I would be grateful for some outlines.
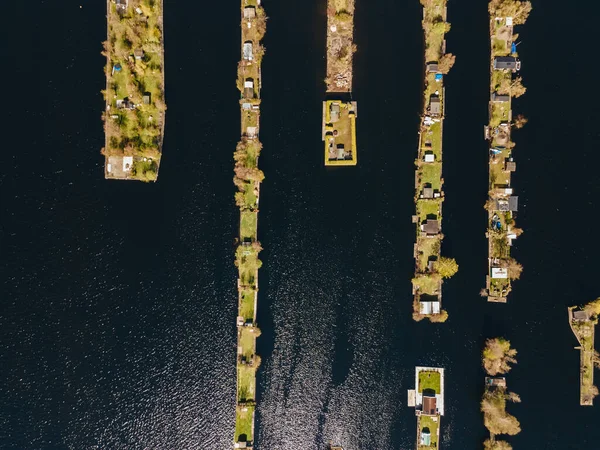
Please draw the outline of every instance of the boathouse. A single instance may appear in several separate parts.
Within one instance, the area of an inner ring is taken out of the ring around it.
[[[520,70],[521,62],[517,58],[510,56],[499,56],[494,59],[493,67],[497,70],[507,70],[516,71]]]
[[[244,18],[247,19],[252,19],[256,17],[256,8],[253,6],[246,6],[244,9]]]
[[[491,94],[491,101],[494,102],[509,102],[510,100],[510,95],[504,95],[498,94],[494,92],[494,93]]]
[[[439,67],[437,62],[431,62],[426,65],[426,71],[429,73],[438,73],[439,71]]]
[[[436,219],[427,219],[426,223],[421,225],[421,230],[428,236],[434,236],[440,233],[440,225],[438,220]]]
[[[430,112],[432,116],[437,116],[441,114],[441,102],[439,96],[433,94],[430,98],[429,106]]]

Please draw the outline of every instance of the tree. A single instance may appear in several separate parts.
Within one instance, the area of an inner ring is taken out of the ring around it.
[[[451,258],[444,257],[440,257],[437,263],[437,272],[444,278],[450,278],[457,273],[459,267],[455,259]]]
[[[427,316],[432,323],[445,323],[448,318],[448,314],[446,310],[441,310],[440,314],[435,314]]]
[[[511,280],[515,280],[520,278],[523,268],[523,266],[514,259],[512,258],[511,258],[507,260],[507,265],[508,275]]]
[[[512,17],[514,26],[525,23],[532,9],[532,5],[529,1],[511,0],[493,0],[489,3],[488,8],[490,13],[498,17]]]
[[[503,338],[495,338],[486,340],[486,345],[482,353],[483,366],[487,373],[492,376],[499,374],[505,374],[511,370],[510,364],[515,364],[518,362],[515,358],[518,352],[510,347],[510,341],[506,340]]]
[[[438,62],[438,69],[441,73],[446,74],[448,73],[453,66],[455,62],[456,58],[453,54],[449,53],[447,53],[442,56]]]
[[[517,77],[513,79],[503,79],[500,84],[497,90],[499,94],[507,94],[514,98],[517,98],[525,94],[526,88],[522,82],[522,77]]]
[[[523,128],[526,123],[528,123],[528,119],[524,116],[520,114],[514,119],[513,124],[513,125],[516,129],[520,129]]]
[[[584,306],[584,310],[589,313],[591,317],[596,316],[600,314],[600,299],[597,299],[593,301]]]
[[[512,447],[508,442],[504,441],[498,441],[494,439],[487,439],[484,443],[484,450],[512,450]]]
[[[518,434],[521,430],[519,421],[513,416],[506,412],[506,401],[520,402],[519,396],[513,393],[507,393],[504,388],[496,388],[492,390],[486,390],[481,403],[481,410],[484,414],[484,423],[487,429],[493,434],[503,434],[514,435]]]

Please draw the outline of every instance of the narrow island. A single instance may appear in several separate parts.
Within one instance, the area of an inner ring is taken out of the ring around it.
[[[260,358],[256,353],[256,340],[261,334],[256,322],[258,287],[258,271],[262,264],[258,257],[262,248],[257,238],[258,212],[260,185],[265,176],[258,168],[258,160],[262,146],[259,140],[261,65],[264,50],[261,41],[266,31],[267,18],[259,0],[241,0],[241,60],[238,65],[237,86],[240,92],[241,138],[234,153],[235,167],[234,183],[237,188],[235,200],[240,212],[239,241],[236,251],[235,263],[238,269],[237,366],[237,400],[234,448],[253,448],[254,440],[254,417],[256,405],[256,372],[260,364]]]
[[[493,0],[489,3],[491,52],[490,65],[490,84],[489,123],[485,128],[485,136],[489,143],[489,184],[488,199],[485,205],[488,215],[488,228],[486,234],[488,241],[488,274],[486,278],[486,288],[482,290],[482,295],[487,297],[490,302],[506,303],[507,297],[511,290],[511,282],[521,276],[522,266],[510,255],[513,242],[522,233],[522,229],[515,227],[515,218],[518,208],[518,197],[511,186],[511,175],[517,168],[512,154],[515,144],[510,137],[513,128],[520,128],[528,121],[522,116],[513,117],[511,108],[512,100],[524,94],[526,90],[522,83],[522,78],[513,76],[522,68],[517,51],[518,35],[514,33],[514,26],[524,24],[531,10],[531,2],[516,0]]]
[[[593,400],[599,393],[598,389],[594,384],[594,368],[600,366],[600,355],[594,349],[595,330],[600,312],[600,299],[597,299],[582,307],[568,307],[569,324],[579,344],[577,348],[580,352],[580,405],[585,406],[593,406]]]
[[[103,55],[107,57],[106,74],[106,88],[103,92],[106,104],[103,116],[105,135],[105,145],[101,152],[105,157],[105,179],[156,181],[162,153],[166,109],[164,85],[163,0],[107,0],[107,40],[104,44]]]
[[[443,82],[443,78],[454,64],[455,56],[446,52],[445,34],[450,30],[450,24],[446,22],[447,13],[446,0],[420,0],[423,7],[423,26],[425,43],[424,60],[425,64],[424,81],[424,104],[419,133],[418,155],[416,160],[415,187],[415,197],[416,213],[413,217],[413,221],[416,225],[416,242],[414,246],[415,274],[412,281],[413,291],[413,319],[417,321],[427,318],[432,322],[446,322],[448,315],[441,307],[443,278],[450,278],[458,271],[458,265],[454,259],[441,257],[441,244],[444,237],[441,230],[442,218],[442,203],[444,199],[442,171],[442,145],[445,92]]]
[[[325,166],[353,166],[357,164],[356,126],[357,110],[357,101],[352,101],[352,97],[353,55],[357,49],[353,42],[354,20],[354,0],[328,0],[327,13],[327,77],[325,81],[327,86],[327,99],[323,102],[322,131],[322,138],[325,144]]]
[[[483,351],[482,358],[483,366],[487,374],[485,381],[485,389],[481,404],[481,410],[484,415],[484,423],[491,436],[484,443],[484,450],[511,450],[512,446],[507,442],[496,438],[500,434],[517,435],[521,430],[519,421],[513,416],[505,411],[507,402],[521,402],[517,394],[507,391],[506,377],[497,376],[508,373],[511,369],[511,364],[515,364],[517,351],[510,346],[510,342],[502,338],[495,338],[486,340],[486,346]]]
[[[432,449],[439,449],[440,436],[441,418],[444,414],[444,368],[422,367],[416,367],[415,372],[415,390],[408,390],[408,407],[415,407],[415,413],[417,417],[417,435],[416,446],[417,450]]]

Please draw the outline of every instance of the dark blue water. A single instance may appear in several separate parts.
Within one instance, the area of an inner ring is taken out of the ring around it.
[[[262,167],[267,177],[261,191],[260,238],[264,247],[259,308],[261,368],[257,447],[270,450],[289,448],[318,449],[331,437],[350,450],[409,449],[414,446],[415,416],[406,403],[406,390],[413,387],[415,364],[447,367],[443,449],[479,449],[486,434],[478,407],[484,379],[478,356],[485,338],[504,334],[519,351],[519,363],[508,376],[509,388],[521,395],[523,403],[511,406],[524,431],[510,440],[516,449],[600,449],[599,409],[578,406],[578,354],[566,318],[566,306],[600,296],[596,283],[600,245],[596,229],[600,132],[593,91],[593,29],[600,6],[534,2],[534,12],[521,34],[522,75],[529,90],[513,107],[530,118],[530,123],[515,135],[518,166],[513,182],[521,198],[518,224],[526,230],[513,252],[526,268],[506,305],[487,304],[478,296],[486,274],[485,211],[488,159],[482,131],[487,119],[488,79],[487,7],[484,1],[449,2],[448,50],[457,55],[457,64],[446,80],[444,253],[457,258],[461,270],[443,289],[450,320],[443,326],[411,321],[413,177],[421,96],[422,41],[419,2],[357,1],[355,98],[359,103],[359,167],[330,170],[322,167],[320,104],[324,91],[325,0],[303,2],[264,2],[270,17],[263,71]],[[99,54],[105,34],[105,3],[88,1],[9,3],[1,36],[6,48],[5,130],[1,159],[0,449],[230,449],[234,426],[236,279],[233,257],[238,215],[233,201],[232,154],[240,133],[235,72],[239,56],[238,3],[166,2],[167,130],[159,183],[151,185],[103,180],[101,108],[104,58]]]

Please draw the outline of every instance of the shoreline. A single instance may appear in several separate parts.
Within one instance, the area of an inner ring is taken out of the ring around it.
[[[412,282],[413,306],[413,319],[417,322],[426,318],[433,322],[444,322],[449,315],[442,307],[442,290],[443,278],[450,278],[459,268],[453,259],[441,257],[441,245],[444,238],[442,231],[442,206],[444,199],[442,170],[443,162],[443,122],[445,111],[445,96],[444,77],[450,70],[454,62],[454,55],[446,53],[445,35],[451,27],[447,22],[447,0],[422,0],[423,16],[422,25],[425,43],[424,54],[424,88],[423,111],[421,116],[415,174],[415,215],[411,218],[416,227],[416,237],[413,253],[415,261],[415,270]]]
[[[356,166],[357,160],[356,120],[358,114],[357,102],[352,100],[353,62],[353,55],[356,51],[356,47],[353,41],[354,35],[354,0],[328,0],[327,9],[326,70],[326,99],[323,103],[322,122],[322,139],[324,143],[324,156],[325,166]]]
[[[527,120],[522,118],[513,119],[512,100],[525,93],[520,77],[512,77],[520,70],[521,62],[518,57],[514,26],[524,24],[528,13],[522,17],[505,16],[510,7],[522,2],[492,2],[489,9],[490,19],[490,82],[489,123],[484,129],[485,137],[489,142],[489,172],[488,199],[484,208],[488,211],[488,227],[485,235],[488,240],[488,273],[486,277],[486,286],[482,293],[489,302],[506,303],[507,297],[512,289],[512,282],[520,277],[522,267],[510,254],[513,242],[523,231],[515,226],[515,219],[518,208],[518,197],[511,186],[511,175],[517,170],[513,155],[515,144],[512,139],[512,128],[520,128]]]
[[[105,70],[106,84],[104,92],[105,110],[102,115],[104,124],[105,138],[104,147],[101,152],[105,157],[105,167],[104,174],[106,179],[133,180],[148,182],[157,180],[162,156],[166,117],[165,89],[164,10],[164,0],[151,6],[136,0],[107,0],[107,39],[104,44],[104,54],[107,59]]]
[[[238,269],[238,289],[237,344],[236,421],[233,448],[253,448],[255,436],[254,426],[256,403],[256,374],[261,362],[260,358],[256,353],[256,340],[261,334],[256,322],[258,302],[258,271],[262,264],[258,257],[262,248],[258,239],[258,212],[260,192],[260,184],[265,176],[258,168],[258,161],[262,145],[259,140],[261,72],[261,65],[264,49],[261,42],[266,30],[267,18],[260,0],[241,0],[241,59],[238,64],[237,85],[240,95],[240,115],[241,139],[238,143],[234,155],[235,164],[233,181],[237,189],[235,199],[240,211],[239,238],[236,254],[235,264]]]

